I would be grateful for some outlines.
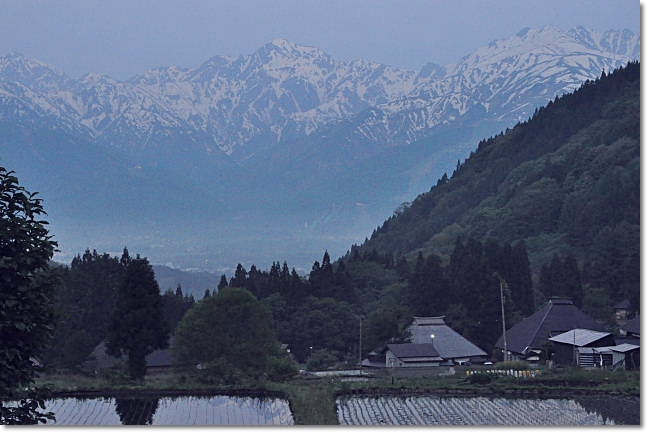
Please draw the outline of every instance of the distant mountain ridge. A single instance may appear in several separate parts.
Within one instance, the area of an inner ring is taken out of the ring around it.
[[[398,205],[426,189],[470,152],[475,142],[529,117],[537,106],[639,56],[639,36],[627,31],[597,32],[580,27],[566,32],[551,27],[525,30],[509,38],[490,43],[449,66],[427,65],[417,72],[361,60],[340,62],[318,48],[301,46],[285,40],[273,40],[252,54],[233,57],[215,56],[196,68],[159,67],[122,82],[97,73],[74,79],[38,61],[14,53],[0,58],[0,162],[15,168],[51,200],[53,218],[62,240],[81,236],[74,227],[83,226],[84,239],[101,238],[106,250],[119,250],[135,231],[143,246],[155,241],[161,262],[175,261],[182,252],[168,252],[179,231],[192,232],[188,256],[201,255],[200,263],[215,247],[204,239],[219,236],[219,252],[243,244],[234,238],[245,228],[246,239],[269,243],[261,249],[276,252],[276,242],[290,252],[307,244],[316,258],[327,246],[333,254],[342,253],[351,240],[362,238]],[[282,251],[280,256],[265,257],[267,261],[292,258]],[[236,257],[218,265],[233,266]],[[100,247],[86,244],[75,249]],[[210,237],[197,232],[209,229]]]
[[[572,91],[596,71],[611,70],[628,61],[639,57],[639,37],[628,31],[596,32],[579,27],[566,32],[549,27],[541,29],[525,29],[511,38],[495,41],[460,60],[457,64],[442,67],[429,65],[416,72],[362,60],[346,62],[337,61],[320,49],[298,45],[285,40],[273,40],[252,54],[235,57],[215,56],[196,68],[160,67],[122,82],[100,74],[87,74],[77,81],[38,61],[13,54],[0,58],[1,106],[15,106],[14,116],[32,113],[54,117],[74,131],[112,145],[146,147],[152,145],[158,135],[186,133],[208,153],[218,150],[230,155],[258,137],[280,141],[288,137],[306,135],[331,122],[348,118],[374,106],[357,131],[371,140],[402,144],[415,140],[423,130],[454,121],[476,107],[495,114],[523,120],[530,114],[524,107],[535,104],[522,96],[525,92],[535,98],[551,98],[557,91]],[[538,95],[533,95],[533,87],[542,87]]]

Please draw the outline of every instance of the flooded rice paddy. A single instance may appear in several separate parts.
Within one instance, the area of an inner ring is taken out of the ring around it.
[[[535,426],[640,424],[640,399],[636,397],[584,397],[568,399],[547,399],[473,397],[465,398],[428,396],[376,396],[370,397],[348,396],[339,397],[336,401],[338,420],[340,425],[512,425]],[[109,397],[85,398],[60,398],[46,401],[46,410],[55,413],[56,421],[48,421],[48,425],[223,425],[291,425],[295,423],[288,401],[274,397],[194,396],[160,397],[115,398]]]
[[[46,410],[55,413],[56,421],[46,423],[53,425],[292,425],[294,421],[287,401],[283,399],[221,396],[210,397],[116,398],[97,398],[87,399],[65,398],[46,401]]]
[[[339,424],[346,425],[512,425],[535,426],[591,425],[639,424],[639,399],[588,398],[576,399],[516,399],[477,397],[467,398],[443,398],[428,396],[399,397],[394,395],[380,397],[346,397],[338,398],[337,403]]]

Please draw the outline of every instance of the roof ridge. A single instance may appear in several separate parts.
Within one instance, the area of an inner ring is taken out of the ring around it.
[[[548,307],[546,313],[538,323],[538,325],[532,335],[532,337],[525,348],[525,349],[529,347],[529,346],[536,338],[537,334],[541,328],[545,321],[548,315],[552,308],[553,308],[554,304],[550,301],[548,304]]]

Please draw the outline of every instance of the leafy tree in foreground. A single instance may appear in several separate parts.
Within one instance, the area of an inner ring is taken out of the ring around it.
[[[125,266],[125,273],[123,283],[119,289],[112,324],[108,331],[107,342],[108,353],[113,356],[119,357],[123,354],[128,355],[128,367],[129,375],[134,379],[142,379],[146,373],[146,356],[156,350],[165,348],[168,343],[169,331],[165,325],[160,289],[155,279],[153,270],[147,259],[138,256],[133,260],[125,249],[120,262]]]
[[[216,375],[221,381],[232,383],[247,377],[259,377],[267,368],[269,359],[278,346],[273,330],[271,311],[254,297],[247,289],[226,287],[216,294],[197,303],[184,317],[180,323],[175,335],[174,351],[178,360],[182,362],[203,364],[212,375]]]
[[[35,375],[32,358],[45,344],[52,334],[52,297],[53,284],[48,272],[48,265],[57,244],[51,238],[46,227],[47,222],[40,219],[45,213],[40,199],[20,186],[13,173],[0,166],[0,343],[0,395],[11,398],[19,387],[26,387],[32,384]],[[0,400],[0,424],[34,424],[52,419],[52,415],[39,412],[44,407],[42,399],[24,399],[17,408],[7,408]]]

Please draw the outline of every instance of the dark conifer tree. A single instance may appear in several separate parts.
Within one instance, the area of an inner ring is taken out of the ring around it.
[[[261,299],[269,295],[270,291],[263,277],[263,273],[259,271],[253,263],[247,275],[247,279],[244,287],[252,293],[258,298],[256,299]]]
[[[541,270],[539,285],[540,290],[546,298],[554,296],[561,297],[567,297],[573,300],[574,304],[578,306],[582,306],[583,296],[583,290],[581,280],[581,275],[576,260],[571,255],[561,259],[558,255],[554,255],[550,263],[543,266]]]
[[[180,283],[176,288],[175,292],[169,289],[163,294],[161,298],[166,326],[166,328],[172,332],[185,314],[194,304],[193,298],[184,296]]]
[[[465,317],[461,318],[464,331],[464,336],[488,352],[493,346],[499,334],[498,326],[501,322],[500,295],[500,280],[490,266],[481,243],[473,239],[469,239],[464,246],[461,240],[457,241],[455,249],[452,254],[448,268],[449,284],[449,291],[452,296],[451,304],[462,307],[466,311]]]
[[[576,259],[572,256],[566,256],[562,262],[561,274],[561,278],[563,286],[562,291],[565,295],[571,298],[576,306],[582,307],[583,303],[583,291],[580,271]]]
[[[535,311],[535,306],[530,265],[526,248],[524,241],[520,241],[513,246],[512,251],[512,267],[513,273],[508,284],[511,288],[511,295],[515,306],[519,309],[523,316],[527,316],[531,314]]]
[[[247,280],[247,272],[245,268],[239,263],[236,268],[235,272],[234,277],[230,280],[229,287],[234,287],[245,288]]]
[[[330,257],[327,251],[324,252],[321,267],[318,262],[314,263],[309,279],[312,290],[312,294],[317,297],[330,297],[334,296],[334,289],[333,285],[334,279],[333,269],[330,261]]]
[[[138,258],[132,259],[125,250],[121,262],[125,267],[124,278],[118,292],[112,323],[107,336],[107,348],[110,355],[119,357],[124,353],[128,358],[128,372],[132,379],[142,379],[146,372],[146,356],[155,350],[165,348],[168,343],[169,330],[165,327],[159,286],[155,279],[153,269],[146,258]]]
[[[449,305],[448,296],[449,289],[440,258],[433,254],[424,259],[419,252],[415,265],[415,269],[403,293],[406,304],[410,309],[414,315],[444,315]]]
[[[218,291],[219,291],[228,286],[228,284],[226,276],[224,275],[225,274],[221,275],[220,281],[217,287],[218,287]]]
[[[43,354],[47,364],[68,367],[79,365],[105,337],[111,322],[118,290],[123,277],[123,269],[118,258],[103,254],[98,254],[96,250],[86,250],[83,255],[74,257],[69,268],[62,273],[62,282],[57,291],[57,323],[55,327],[54,342],[50,350]]]

